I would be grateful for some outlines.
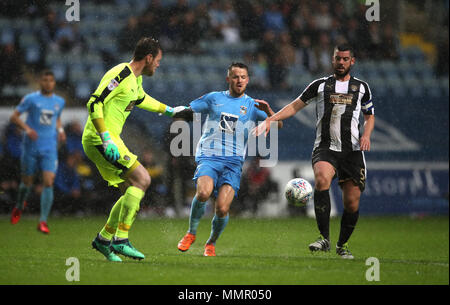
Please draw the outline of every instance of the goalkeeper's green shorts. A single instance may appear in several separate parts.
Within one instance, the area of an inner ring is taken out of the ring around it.
[[[84,142],[82,144],[87,157],[95,164],[103,179],[107,181],[109,186],[114,186],[116,187],[121,183],[125,181],[125,175],[136,168],[140,164],[137,160],[137,156],[130,152],[123,142],[120,138],[115,137],[113,140],[119,150],[120,158],[114,163],[109,162],[104,155],[103,145],[96,145]]]

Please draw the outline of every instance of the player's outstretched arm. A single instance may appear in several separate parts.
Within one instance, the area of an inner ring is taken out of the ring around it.
[[[289,104],[284,107],[274,115],[269,117],[262,123],[253,129],[251,133],[255,136],[258,136],[264,133],[266,137],[270,130],[271,126],[271,122],[279,121],[284,120],[293,116],[299,111],[307,105],[299,98],[297,98]]]
[[[170,117],[173,117],[178,113],[184,110],[186,107],[183,106],[171,107],[165,104],[160,102],[147,94],[146,93],[144,97],[139,103],[135,104],[140,108],[151,112],[154,112],[166,115]]]
[[[268,102],[259,99],[255,99],[255,102],[257,102],[256,106],[259,110],[264,111],[267,115],[268,117],[272,117],[275,113],[271,108]],[[283,126],[283,124],[282,120],[278,120],[278,127],[280,130]]]

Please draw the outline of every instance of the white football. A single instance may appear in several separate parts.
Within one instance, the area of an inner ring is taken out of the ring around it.
[[[308,202],[312,196],[313,190],[311,184],[306,180],[302,178],[294,178],[288,182],[285,188],[285,196],[289,203],[298,206],[305,206]]]

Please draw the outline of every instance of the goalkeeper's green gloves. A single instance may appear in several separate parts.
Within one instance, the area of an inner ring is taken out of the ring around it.
[[[112,163],[116,162],[120,157],[119,151],[117,146],[116,145],[112,140],[108,131],[106,131],[98,134],[100,135],[102,141],[102,145],[104,150],[104,154],[107,160]]]

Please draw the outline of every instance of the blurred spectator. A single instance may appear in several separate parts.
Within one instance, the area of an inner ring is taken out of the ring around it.
[[[212,1],[209,12],[212,27],[217,36],[221,38],[226,42],[230,43],[234,43],[240,41],[240,33],[239,26],[240,28],[238,17],[233,7],[232,3],[227,1],[223,2],[218,0]]]
[[[327,31],[331,30],[333,21],[333,19],[329,11],[329,4],[327,3],[320,3],[318,6],[318,10],[314,15],[314,20],[318,30],[323,31]]]
[[[290,34],[287,32],[282,32],[279,36],[279,54],[281,57],[283,64],[286,68],[287,69],[295,64],[296,60],[296,53],[295,49],[292,44]]]
[[[22,131],[15,125],[10,122],[5,128],[3,139],[4,146],[3,151],[3,158],[1,163],[2,173],[1,177],[4,178],[16,179],[19,180],[20,176],[20,161],[21,155]]]
[[[129,18],[125,27],[120,30],[118,37],[118,47],[121,52],[131,52],[135,48],[137,41],[141,38],[142,34],[139,26],[139,22],[137,17],[133,16]]]
[[[56,34],[59,28],[59,22],[57,18],[56,12],[50,9],[46,14],[44,18],[44,22],[43,26],[39,30],[39,36],[41,47],[44,51],[48,48],[52,49],[56,49]]]
[[[208,13],[208,7],[207,3],[201,2],[195,9],[194,11],[195,15],[195,20],[197,21],[199,33],[201,39],[211,39],[211,32],[210,34],[211,22],[210,17]]]
[[[365,42],[365,50],[367,51],[366,55],[371,59],[379,59],[381,58],[384,46],[383,45],[383,39],[382,34],[379,23],[375,22],[370,22],[368,31]]]
[[[296,52],[296,67],[300,67],[301,70],[306,71],[312,73],[317,71],[317,62],[314,51],[313,51],[310,38],[306,35],[302,35],[300,39],[299,47]]]
[[[0,15],[7,17],[13,18],[18,17],[23,17],[26,13],[26,11],[29,1],[25,0],[18,0],[8,1],[2,0],[4,1],[0,1]]]
[[[152,0],[150,4],[147,8],[143,15],[144,15],[148,12],[152,12],[154,15],[155,20],[154,21],[154,25],[155,29],[153,30],[156,34],[155,38],[157,38],[160,36],[162,29],[162,25],[165,21],[166,13],[167,13],[165,9],[162,5],[160,0]]]
[[[267,60],[264,54],[257,52],[254,57],[250,54],[246,54],[245,58],[245,62],[248,63],[250,71],[250,77],[251,81],[249,83],[249,88],[252,88],[264,90],[269,89],[268,74],[268,69]]]
[[[166,199],[168,191],[167,187],[164,183],[164,176],[163,176],[165,168],[160,164],[156,163],[153,152],[149,150],[143,151],[141,163],[147,170],[151,178],[151,184],[146,193],[143,202],[145,203],[155,210],[160,214],[160,210],[165,208],[166,204]]]
[[[272,3],[269,5],[269,9],[264,12],[263,19],[264,30],[267,31],[272,31],[276,33],[279,33],[286,30],[286,26],[284,18],[282,13],[281,12],[277,3]]]
[[[251,160],[249,166],[243,171],[240,194],[242,205],[240,205],[255,216],[257,213],[258,207],[262,201],[266,200],[271,192],[277,192],[278,185],[271,179],[270,170],[266,167],[260,167],[259,164],[261,158],[258,156]]]
[[[62,156],[62,162],[59,162],[54,184],[55,188],[55,208],[64,213],[72,214],[83,207],[79,206],[85,202],[81,198],[81,189],[80,178],[77,172],[77,166],[81,158],[80,159],[81,152],[76,151],[76,152],[66,154],[66,156]]]
[[[80,53],[83,49],[84,45],[84,40],[79,32],[78,27],[76,23],[70,23],[62,22],[55,35],[55,39],[58,50],[65,53],[70,52]]]
[[[399,52],[399,46],[398,35],[394,30],[393,26],[390,24],[384,24],[383,32],[382,37],[382,46],[380,46],[380,50],[381,58],[389,60],[397,60],[399,57],[398,50]]]
[[[287,87],[285,80],[287,73],[287,69],[279,52],[279,46],[276,40],[276,34],[272,31],[268,31],[264,33],[262,42],[258,48],[257,52],[262,53],[266,57],[268,66],[268,76],[270,87],[274,89],[283,89]]]
[[[261,40],[264,30],[263,21],[264,8],[261,3],[255,2],[251,2],[247,0],[235,0],[233,2],[237,16],[238,16],[240,25],[241,25],[240,31],[240,35],[243,40]]]
[[[153,10],[148,10],[140,17],[138,25],[138,30],[134,29],[134,33],[130,33],[134,36],[132,38],[135,44],[131,48],[132,51],[135,45],[140,38],[144,36],[147,37],[152,37],[158,39],[160,36],[162,31],[159,17],[156,12],[151,11]],[[132,25],[131,29],[133,30],[133,26],[134,20],[132,20]],[[136,35],[140,35],[139,36],[136,41]],[[123,34],[126,35],[126,33]]]
[[[199,52],[199,49],[197,45],[201,37],[200,27],[196,19],[196,16],[194,11],[191,10],[184,14],[183,19],[180,26],[180,34],[181,38],[180,47],[180,51],[195,54]]]
[[[192,179],[195,169],[195,164],[194,157],[190,155],[174,157],[170,152],[170,148],[172,141],[178,135],[175,133],[170,133],[170,126],[168,126],[164,140],[164,150],[169,152],[166,164],[168,196],[168,205],[172,208],[180,212],[187,202],[189,205],[192,198],[188,198],[189,191],[194,185]],[[191,138],[189,150],[191,154],[193,151],[193,141]],[[178,121],[182,119],[174,119],[174,121]]]
[[[442,29],[438,37],[437,46],[437,58],[435,71],[438,76],[447,76],[448,78],[449,72],[449,41],[448,36],[449,38],[448,24],[447,27]]]
[[[80,123],[81,122],[76,121],[72,121],[65,126],[66,140],[66,147],[67,151],[69,154],[78,152],[81,153],[81,158],[84,154],[84,152],[83,147],[81,142],[83,130],[83,128]]]
[[[20,55],[18,51],[13,43],[10,43],[0,47],[0,89],[4,84],[8,84],[17,85],[23,81],[22,76],[22,66],[21,64],[22,60]]]
[[[176,4],[168,8],[168,15],[171,16],[176,16],[177,18],[181,18],[184,14],[188,12],[189,8],[188,1],[186,0],[177,0]]]
[[[239,27],[240,27],[239,21],[233,7],[231,3],[231,2],[226,1],[224,5],[224,9],[225,21],[222,27],[221,32],[225,42],[231,43],[235,43],[240,41],[241,40],[240,35],[240,31]]]
[[[22,132],[15,124],[8,124],[5,128],[2,140],[2,152],[0,155],[0,166],[1,170],[0,181],[0,202],[2,206],[6,206],[9,213],[10,205],[13,205],[16,198],[20,177],[20,162],[21,150]]]
[[[319,36],[319,42],[315,49],[315,53],[317,60],[318,66],[318,70],[323,72],[321,73],[330,73],[332,72],[332,68],[330,62],[333,52],[333,47],[331,44],[330,39],[327,33],[325,32],[321,32]]]

